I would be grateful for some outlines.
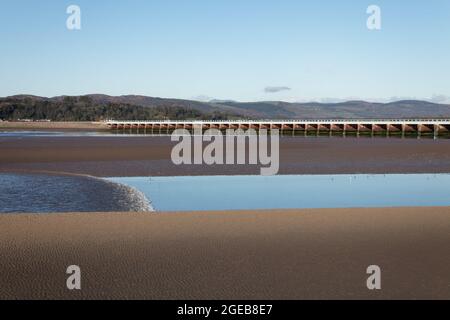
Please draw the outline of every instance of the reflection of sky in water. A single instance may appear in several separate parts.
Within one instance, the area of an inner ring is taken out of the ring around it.
[[[150,199],[155,210],[162,211],[253,209],[297,208],[381,207],[414,206],[450,206],[450,174],[390,174],[388,175],[282,175],[265,177],[261,176],[216,176],[182,177],[150,177],[109,178],[113,181],[127,184],[140,190]]]
[[[120,137],[152,136],[169,136],[171,135],[166,133],[160,134],[156,133],[152,134],[151,130],[146,131],[142,130],[138,132],[136,131],[125,130],[125,131],[108,130],[100,131],[84,131],[80,130],[72,131],[44,131],[40,130],[26,131],[22,131],[12,130],[10,131],[0,131],[0,138],[19,138],[42,137],[111,137],[115,136]]]
[[[80,131],[68,131],[64,132],[56,131],[0,131],[0,138],[3,137],[61,137],[72,136],[76,137],[87,136],[95,136],[110,135],[110,132]]]
[[[35,130],[37,131],[0,131],[0,138],[17,138],[40,137],[89,137],[118,136],[123,137],[148,136],[152,134],[148,134],[133,132],[123,132],[117,133],[115,130],[95,131],[48,131]],[[170,136],[165,134],[160,136]]]

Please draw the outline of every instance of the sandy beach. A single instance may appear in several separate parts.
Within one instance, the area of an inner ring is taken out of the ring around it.
[[[155,299],[450,299],[450,257],[448,250],[450,239],[450,208],[399,208],[395,209],[354,209],[265,211],[259,212],[233,212],[142,214],[119,213],[95,214],[0,215],[0,253],[2,260],[0,267],[0,298],[53,299],[90,299],[94,298]],[[82,271],[82,291],[68,291],[65,286],[67,265],[78,264]],[[380,265],[382,272],[382,290],[372,292],[366,288],[366,268],[373,264]]]
[[[0,299],[120,299],[414,299],[450,299],[450,257],[447,250],[450,239],[450,208],[426,208],[330,209],[181,213],[96,213],[0,215]],[[175,167],[170,160],[171,141],[165,137],[29,137],[29,138],[0,138],[0,171],[46,171],[76,173],[104,176],[235,174],[257,173],[259,169],[248,166],[215,167],[201,166]],[[281,143],[281,173],[375,173],[450,172],[450,140],[365,138],[282,138]],[[74,292],[66,289],[66,267],[74,263],[82,268],[82,290]],[[366,287],[366,268],[374,263],[382,268],[382,291],[369,291]]]

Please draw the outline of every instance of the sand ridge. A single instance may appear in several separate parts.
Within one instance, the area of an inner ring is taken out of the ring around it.
[[[117,299],[382,299],[450,299],[450,257],[448,250],[450,239],[450,208],[381,208],[377,209],[329,209],[186,213],[114,213],[27,215],[0,215],[0,298],[55,299]],[[82,291],[68,291],[65,286],[67,265],[78,264],[82,271]],[[366,288],[366,267],[374,263],[382,268],[382,291],[371,291]]]

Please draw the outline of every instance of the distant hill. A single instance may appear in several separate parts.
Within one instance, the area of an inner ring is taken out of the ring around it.
[[[362,118],[435,118],[450,117],[450,105],[438,104],[422,101],[410,100],[412,101],[400,101],[388,103],[374,103],[362,101],[351,101],[339,103],[305,103],[269,102],[248,102],[244,103],[238,102],[228,102],[218,105],[225,105],[253,117],[260,118],[298,119],[351,118],[355,119]]]
[[[219,109],[210,107],[209,109],[201,108],[195,103],[185,103],[168,100],[153,98],[155,102],[151,104],[145,98],[146,104],[144,105],[132,104],[139,100],[134,98],[130,99],[123,97],[112,97],[97,95],[78,96],[74,97],[68,96],[49,98],[26,95],[19,95],[4,98],[0,98],[0,120],[17,120],[22,119],[41,120],[46,119],[54,121],[97,121],[109,119],[138,120],[157,119],[155,120],[174,119],[184,120],[187,119],[208,119],[218,120],[223,119],[238,118],[240,115],[224,112]]]
[[[450,118],[450,105],[430,103],[425,101],[409,100],[386,103],[377,103],[362,101],[351,101],[339,103],[292,103],[276,101],[248,102],[240,102],[229,100],[213,100],[209,102],[202,102],[190,100],[160,98],[135,95],[113,96],[98,94],[72,97],[66,96],[61,96],[49,98],[29,95],[22,95],[0,98],[0,119],[16,119],[21,118],[78,121],[90,121],[110,118],[119,119],[162,119],[166,118],[179,119],[234,119],[238,118],[261,119],[313,119],[336,118]]]

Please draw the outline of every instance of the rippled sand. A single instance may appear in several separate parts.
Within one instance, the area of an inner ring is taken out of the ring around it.
[[[417,299],[450,299],[450,208],[397,208],[393,209],[351,209],[270,211],[264,212],[232,212],[141,214],[135,213],[36,215],[0,215],[0,298],[63,299],[91,298],[160,299],[354,299]],[[82,291],[74,292],[66,290],[66,266],[77,263],[82,269]],[[380,265],[382,272],[382,291],[369,291],[366,287],[366,267],[373,264]]]
[[[260,174],[260,166],[244,165],[211,166],[201,165],[175,166],[170,159],[172,147],[177,142],[171,142],[169,137],[135,137],[49,137],[15,138],[0,138],[0,171],[35,170],[45,170],[86,174],[106,177],[129,176],[211,175],[218,174]],[[450,173],[450,139],[434,140],[425,138],[421,139],[380,138],[319,138],[285,137],[280,140],[280,174],[389,173]]]
[[[416,299],[450,299],[450,208],[398,208],[382,209],[278,210],[263,212],[221,212],[156,214],[131,213],[26,215],[0,215],[0,299],[28,298],[32,299],[123,298],[167,299],[321,299],[326,298],[349,299],[369,298]],[[105,137],[61,138],[0,138],[0,171],[45,170],[102,176],[123,176],[221,174],[246,174],[259,172],[259,167],[245,166],[217,167],[194,166],[176,167],[170,161],[171,144],[168,138],[135,137],[131,138]],[[450,172],[450,140],[324,138],[298,139],[285,138],[281,142],[280,173],[429,173]],[[76,263],[82,268],[82,291],[74,292],[66,290],[66,267]],[[382,291],[368,291],[366,287],[366,267],[374,263],[382,268]]]

